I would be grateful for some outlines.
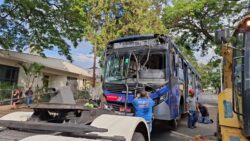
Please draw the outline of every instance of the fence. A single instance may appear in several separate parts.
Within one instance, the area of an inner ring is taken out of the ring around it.
[[[11,102],[6,100],[11,99],[12,90],[10,89],[0,89],[0,102],[1,100],[0,104],[4,104],[1,102],[5,101],[10,103]]]
[[[56,95],[56,91],[53,89],[42,89],[35,91],[32,97],[33,97],[33,99],[34,103],[47,102],[49,102],[52,97]],[[12,96],[13,90],[9,89],[0,89],[0,105],[4,105],[11,104],[13,100],[15,100]],[[84,101],[90,99],[92,99],[91,98],[90,94],[88,90],[81,90],[83,91],[78,90],[73,93],[76,101]],[[26,99],[24,92],[23,92],[21,97],[19,99],[18,97],[18,102],[21,103],[25,103],[25,97]]]

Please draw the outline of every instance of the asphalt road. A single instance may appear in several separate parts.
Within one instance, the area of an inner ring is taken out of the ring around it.
[[[210,114],[210,118],[214,120],[214,123],[212,124],[205,124],[197,123],[197,128],[193,129],[191,129],[187,128],[187,119],[185,118],[181,119],[181,120],[177,129],[176,130],[172,130],[167,127],[167,123],[165,128],[164,123],[160,124],[158,123],[153,126],[153,129],[151,135],[151,141],[186,141],[193,140],[196,136],[201,135],[211,139],[215,139],[214,134],[216,132],[217,104],[217,96],[215,95],[206,95],[205,97],[204,95],[200,101],[201,102],[207,106]]]

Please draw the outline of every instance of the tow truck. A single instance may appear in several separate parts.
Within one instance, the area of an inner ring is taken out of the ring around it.
[[[55,94],[48,103],[41,103],[32,105],[33,112],[14,112],[6,115],[0,118],[0,141],[12,140],[31,141],[79,141],[93,140],[127,141],[150,141],[150,136],[147,125],[146,121],[144,119],[137,117],[132,117],[115,115],[113,112],[105,109],[84,107],[83,105],[77,105],[73,97],[73,94],[69,87],[63,87],[55,92]]]
[[[250,138],[250,15],[247,15],[241,20],[233,33],[231,37],[227,28],[216,31],[216,42],[222,46],[223,66],[223,86],[224,90],[219,94],[218,99],[218,136],[218,141],[248,141]]]

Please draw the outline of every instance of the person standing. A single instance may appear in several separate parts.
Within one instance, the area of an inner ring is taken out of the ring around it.
[[[29,88],[25,93],[26,99],[26,103],[29,107],[30,104],[32,104],[32,100],[33,92],[30,86]]]
[[[188,112],[188,123],[187,121],[188,128],[192,128],[190,129],[196,128],[196,123],[198,119],[198,114],[197,99],[196,97],[193,89],[189,89],[189,95],[186,100],[186,105]]]
[[[20,91],[17,89],[15,89],[12,94],[12,103],[13,109],[16,109],[16,105],[18,104],[20,97]]]
[[[132,103],[135,110],[135,116],[137,117],[141,117],[145,119],[148,125],[150,133],[152,129],[152,120],[153,116],[152,113],[152,109],[154,105],[154,101],[149,97],[147,92],[146,91],[142,91],[141,93],[140,91],[140,95],[139,97],[134,99]]]

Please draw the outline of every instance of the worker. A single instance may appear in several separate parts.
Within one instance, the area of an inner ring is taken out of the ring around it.
[[[140,92],[138,97],[135,98],[132,103],[134,107],[135,111],[135,116],[137,117],[141,117],[145,119],[148,125],[149,130],[151,133],[152,129],[152,109],[154,105],[154,101],[149,97],[147,92],[143,90],[143,91]]]
[[[201,115],[199,118],[199,123],[209,124],[214,122],[213,121],[213,120],[209,118],[209,114],[208,110],[206,106],[201,104],[202,103],[198,103],[198,107]]]
[[[188,112],[188,123],[187,121],[188,128],[191,128],[192,129],[197,127],[195,126],[198,119],[198,108],[197,97],[196,99],[194,91],[193,89],[189,89],[189,95],[186,100],[186,105]]]

